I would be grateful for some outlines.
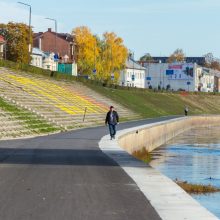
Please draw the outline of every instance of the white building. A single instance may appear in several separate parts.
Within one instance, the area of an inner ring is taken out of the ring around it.
[[[6,42],[5,41],[3,37],[3,36],[0,35],[0,59],[2,59],[3,58],[4,48]]]
[[[180,90],[190,91],[194,91],[213,92],[215,87],[214,79],[214,75],[211,70],[197,65],[192,63],[176,63],[172,64],[166,63],[151,63],[145,64],[146,72],[146,88],[154,88],[158,89],[159,88],[170,89],[175,91]]]
[[[146,68],[142,67],[141,65],[137,63],[133,60],[129,58],[126,62],[126,67],[122,72],[121,70],[120,77],[120,85],[125,86],[143,88],[145,88],[145,82]]]
[[[42,68],[45,69],[53,71],[57,71],[58,69],[58,61],[57,63],[54,59],[54,55],[56,54],[52,53],[49,54],[47,53],[46,52],[43,58],[43,64]]]
[[[41,68],[43,67],[43,57],[45,56],[44,52],[37,48],[33,48],[31,58],[32,56],[31,65]]]
[[[54,53],[46,53],[41,50],[37,48],[33,48],[32,53],[32,58],[31,65],[41,68],[53,71],[57,71],[58,65],[58,63],[54,61]]]

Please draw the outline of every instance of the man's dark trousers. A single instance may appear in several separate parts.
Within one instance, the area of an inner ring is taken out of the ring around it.
[[[116,133],[116,125],[112,124],[109,124],[109,129],[111,138],[115,138],[114,137]]]

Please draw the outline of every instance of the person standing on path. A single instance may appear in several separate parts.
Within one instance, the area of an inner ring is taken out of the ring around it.
[[[113,106],[110,106],[110,109],[106,116],[106,118],[105,122],[106,126],[109,125],[109,129],[111,140],[115,138],[116,132],[116,127],[119,122],[119,117],[117,112],[115,111]]]
[[[185,116],[189,115],[188,114],[189,109],[188,108],[186,105],[184,111],[185,112]]]

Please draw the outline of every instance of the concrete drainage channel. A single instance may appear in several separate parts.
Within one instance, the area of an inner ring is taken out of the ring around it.
[[[170,179],[148,165],[130,156],[133,151],[142,149],[144,145],[149,152],[165,143],[172,138],[184,131],[193,127],[200,126],[205,126],[220,125],[220,116],[197,116],[192,117],[173,119],[162,122],[155,123],[123,130],[118,132],[116,139],[111,141],[109,135],[105,136],[100,140],[99,145],[100,149],[107,155],[119,164],[122,168],[136,183],[139,188],[163,220],[218,220],[218,218],[202,206],[183,190]]]

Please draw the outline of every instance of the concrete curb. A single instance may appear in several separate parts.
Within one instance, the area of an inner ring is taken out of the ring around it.
[[[184,118],[179,118],[155,123],[149,124],[142,126],[126,129],[118,132],[116,139],[112,141],[110,140],[109,135],[105,136],[100,140],[99,145],[100,149],[108,156],[118,163],[122,168],[135,182],[139,188],[150,202],[160,216],[164,220],[220,220],[210,212],[204,207],[202,206],[188,194],[170,179],[148,165],[134,158],[118,145],[118,139],[119,137],[128,133],[133,132],[137,130],[146,128],[171,122],[180,120],[184,120]]]

